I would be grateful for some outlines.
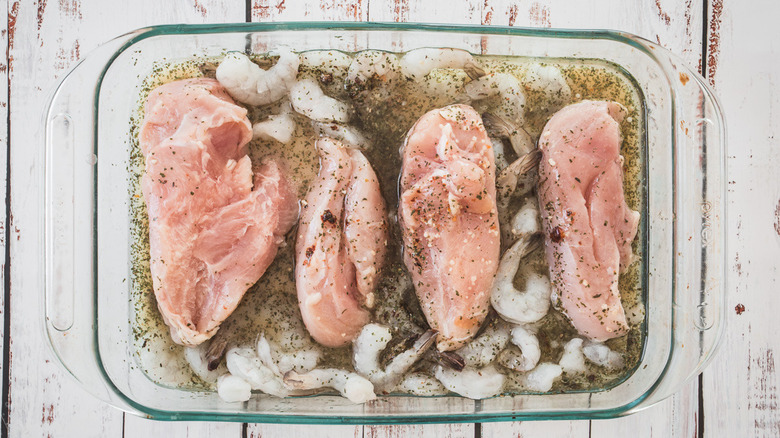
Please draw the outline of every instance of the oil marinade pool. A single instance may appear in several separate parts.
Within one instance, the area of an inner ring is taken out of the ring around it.
[[[327,94],[353,103],[357,115],[351,124],[372,140],[372,146],[364,152],[376,171],[391,218],[388,257],[378,288],[374,321],[392,327],[393,340],[382,356],[386,360],[412,337],[423,332],[426,324],[401,257],[401,235],[394,215],[398,204],[397,182],[401,163],[399,149],[407,132],[419,117],[429,110],[458,102],[459,96],[430,90],[450,90],[467,82],[469,77],[461,70],[446,69],[434,70],[422,84],[411,81],[403,82],[395,88],[388,100],[372,101],[371,97],[352,98],[344,86],[343,77],[302,65],[298,76],[317,79]],[[140,187],[144,158],[139,148],[137,134],[143,119],[143,105],[150,90],[166,82],[203,75],[203,64],[215,60],[192,59],[184,62],[163,63],[144,80],[140,90],[137,110],[130,124],[131,144],[129,174],[129,189],[132,225],[132,275],[131,314],[135,355],[140,367],[150,379],[161,385],[183,388],[202,388],[212,386],[197,377],[184,359],[182,347],[173,343],[156,305],[149,266],[148,218]],[[523,79],[532,63],[557,66],[571,89],[573,102],[584,99],[617,101],[627,108],[627,114],[621,125],[623,140],[620,153],[625,157],[624,186],[626,201],[632,209],[644,212],[642,146],[644,127],[642,98],[630,78],[615,66],[596,60],[541,59],[482,56],[476,58],[486,72],[511,73]],[[260,333],[288,353],[310,346],[313,342],[305,331],[298,308],[294,279],[294,229],[263,277],[249,289],[237,309],[225,322],[219,332],[233,343],[253,345]],[[551,392],[604,389],[613,386],[629,376],[639,362],[644,342],[644,300],[641,285],[644,213],[632,248],[638,259],[620,275],[619,288],[631,329],[628,335],[605,342],[611,349],[623,354],[624,366],[613,371],[588,363],[588,372],[572,376],[565,373],[553,386]],[[291,145],[254,139],[247,147],[255,166],[266,156],[279,157],[287,162],[293,184],[301,199],[305,196],[309,183],[317,173],[319,165],[313,139],[317,136],[308,120],[296,114],[297,127]],[[540,362],[559,362],[565,342],[578,335],[562,314],[552,309],[538,324],[538,337],[542,354]],[[549,106],[550,94],[526,85],[525,127],[535,140],[553,112]],[[349,347],[335,349],[320,347],[324,353],[318,366],[352,369]],[[546,273],[547,267],[540,249],[523,260],[540,273]],[[520,373],[505,369],[508,378],[506,388],[509,393],[521,390]],[[269,114],[269,108],[248,108],[250,121],[255,124]],[[489,112],[497,99],[486,99],[473,105],[480,113]],[[424,370],[431,360],[427,357],[415,368]],[[525,199],[513,199],[511,206],[518,208]],[[269,65],[273,59],[258,57],[256,61]],[[509,163],[517,157],[506,147]],[[522,286],[524,279],[518,276],[515,285]],[[489,318],[486,324],[496,324],[497,318]]]

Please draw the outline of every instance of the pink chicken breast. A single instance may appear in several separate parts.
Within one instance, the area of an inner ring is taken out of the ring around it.
[[[553,291],[553,304],[562,311],[581,334],[599,342],[622,335],[629,331],[618,288],[619,273],[630,263],[632,255],[631,243],[636,235],[639,221],[639,213],[630,209],[624,200],[620,124],[626,110],[616,102],[594,101],[584,101],[562,108],[553,116],[544,129],[539,144],[543,157],[540,163],[538,195],[545,239],[546,254]]]
[[[496,200],[494,152],[479,114],[468,105],[453,105],[430,111],[421,117],[408,134],[403,150],[403,162],[399,215],[404,244],[404,261],[411,274],[417,295],[429,325],[438,332],[437,347],[440,351],[449,351],[461,347],[475,335],[488,312],[490,297],[489,292],[499,261],[500,237]]]
[[[385,257],[387,246],[386,212],[377,177],[367,159],[358,151],[349,149],[339,142],[328,138],[322,138],[315,143],[320,155],[321,168],[309,191],[303,204],[296,243],[296,283],[299,305],[305,326],[315,340],[324,346],[339,347],[351,342],[370,319],[369,309],[375,304],[374,292]]]
[[[263,163],[253,176],[251,159],[246,155],[245,146],[252,138],[251,126],[244,109],[235,104],[218,81],[201,78],[175,81],[161,86],[151,91],[145,106],[145,118],[139,134],[140,145],[145,157],[145,170],[141,181],[149,217],[150,267],[158,306],[175,342],[192,346],[200,344],[214,335],[223,321],[234,311],[247,289],[258,281],[275,257],[278,247],[297,218],[297,200],[290,189],[283,168],[272,159]]]

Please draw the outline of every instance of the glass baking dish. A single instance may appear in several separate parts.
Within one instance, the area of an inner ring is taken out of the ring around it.
[[[670,52],[643,39],[622,32],[372,23],[244,23],[224,25],[178,25],[144,28],[114,39],[94,51],[61,81],[44,116],[45,134],[45,329],[53,351],[65,368],[92,394],[125,411],[161,420],[215,420],[248,422],[364,424],[430,422],[507,421],[541,419],[608,418],[632,413],[666,398],[699,373],[712,356],[724,329],[725,262],[725,127],[720,105],[703,78]],[[137,367],[132,349],[129,180],[130,120],[137,103],[139,85],[160,60],[173,61],[195,56],[215,56],[233,50],[262,53],[281,45],[300,51],[318,49],[405,51],[420,47],[455,47],[482,54],[609,61],[633,80],[644,98],[644,196],[642,257],[645,261],[641,282],[645,299],[646,339],[639,365],[624,381],[604,391],[502,396],[479,401],[453,396],[434,397],[386,396],[359,406],[339,397],[327,395],[282,399],[257,394],[243,404],[222,402],[215,392],[177,389],[155,384]]]

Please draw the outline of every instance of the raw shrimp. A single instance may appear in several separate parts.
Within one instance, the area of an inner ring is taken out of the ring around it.
[[[537,202],[534,197],[529,197],[524,203],[511,220],[511,227],[510,231],[513,236],[518,237],[538,233],[541,231],[541,227],[539,219],[539,211]]]
[[[290,97],[293,109],[297,112],[315,121],[322,122],[339,122],[344,123],[349,120],[351,112],[351,107],[347,104],[324,94],[318,83],[312,79],[303,79],[294,84],[290,90]]]
[[[613,351],[603,343],[590,341],[583,346],[582,351],[586,358],[591,362],[597,365],[610,369],[617,369],[623,367],[624,363],[623,356],[619,353]]]
[[[327,387],[333,388],[353,403],[364,403],[376,398],[373,385],[370,381],[358,374],[338,369],[328,368],[330,369],[315,369],[306,373],[301,374],[294,371],[287,372],[284,376],[284,382],[291,387],[300,390],[312,390]]]
[[[365,325],[359,335],[353,342],[353,364],[357,372],[370,380],[377,392],[384,392],[392,389],[399,381],[407,370],[418,361],[427,350],[434,344],[436,332],[431,329],[420,336],[411,348],[396,356],[382,370],[379,360],[379,355],[391,339],[391,332],[388,327],[373,323]]]
[[[535,63],[530,65],[526,71],[522,83],[529,89],[539,91],[544,93],[545,97],[542,104],[537,107],[537,110],[548,116],[572,101],[572,91],[558,67],[551,65],[546,65]]]
[[[465,90],[468,96],[473,100],[479,100],[497,96],[500,103],[498,107],[494,109],[493,114],[499,117],[516,129],[524,128],[525,120],[524,116],[526,100],[522,85],[517,77],[508,73],[491,73],[469,83],[465,86]]]
[[[525,290],[517,290],[514,286],[514,278],[517,273],[521,259],[540,246],[541,240],[526,236],[521,238],[506,251],[501,260],[491,290],[491,304],[503,319],[516,324],[531,323],[538,321],[547,314],[550,306],[550,295],[551,291],[549,279],[534,272],[528,272],[526,281]]]
[[[232,329],[235,320],[231,319],[228,319],[214,337],[209,342],[203,357],[206,362],[207,369],[211,371],[216,370],[221,364],[230,340],[234,333]]]
[[[184,347],[184,356],[192,371],[203,381],[209,383],[215,383],[219,377],[227,371],[224,366],[215,367],[211,369],[208,357],[208,353],[211,343],[207,342],[194,347]]]
[[[253,139],[274,140],[284,144],[290,144],[296,125],[289,102],[283,102],[280,106],[280,113],[275,115],[270,115],[264,120],[253,125]]]
[[[436,378],[450,391],[471,399],[482,399],[492,397],[501,393],[503,389],[505,381],[505,376],[498,371],[492,364],[481,369],[477,369],[468,367],[461,371],[457,371],[447,368],[441,366],[437,366],[434,373]]]
[[[485,75],[484,71],[470,53],[462,49],[444,48],[422,48],[408,51],[401,59],[400,64],[401,70],[406,76],[419,82],[434,69],[449,68],[458,69],[462,69],[473,79]]]
[[[540,392],[549,392],[555,380],[559,379],[562,374],[562,369],[560,365],[549,363],[541,363],[525,375],[523,381],[523,385],[530,390]]]
[[[217,391],[220,398],[226,402],[241,402],[249,400],[251,397],[251,392],[252,388],[250,383],[241,378],[228,373],[219,377],[217,381]]]
[[[495,158],[496,168],[496,172],[499,173],[509,166],[509,163],[506,157],[506,153],[504,149],[504,144],[502,141],[495,138],[491,136],[490,138],[493,146],[493,150]]]
[[[245,347],[232,347],[226,354],[226,359],[227,367],[231,375],[241,378],[250,384],[252,389],[259,390],[265,393],[281,397],[292,395],[296,391],[291,391],[287,388],[279,375],[261,361],[254,349]]]
[[[298,73],[299,59],[297,54],[282,48],[279,52],[279,59],[275,65],[268,70],[264,70],[254,63],[243,53],[235,52],[228,53],[218,67],[216,73],[216,78],[228,91],[231,96],[241,102],[252,105],[266,105],[277,101],[286,95],[295,81]]]
[[[539,342],[535,332],[530,327],[523,325],[515,325],[511,331],[511,341],[514,346],[518,347],[519,352],[515,349],[508,349],[503,351],[499,357],[499,362],[504,366],[515,371],[524,372],[531,370],[537,365],[541,357],[541,351]]]
[[[419,396],[430,396],[443,395],[447,393],[446,388],[436,379],[426,374],[420,373],[409,373],[398,386],[397,389],[401,392]]]
[[[480,368],[492,363],[496,358],[501,350],[503,350],[509,341],[510,334],[508,325],[502,322],[498,321],[485,329],[484,332],[463,347],[455,352],[463,358],[466,366]]]
[[[573,338],[564,345],[564,351],[559,363],[563,371],[569,374],[584,373],[587,369],[583,352],[583,339],[579,338]]]
[[[398,58],[394,54],[376,50],[367,50],[358,53],[350,65],[348,71],[345,83],[345,86],[350,96],[354,97],[367,90],[375,90],[380,93],[382,98],[387,98],[395,85],[399,76],[400,68]]]
[[[508,140],[518,157],[522,157],[532,151],[536,146],[532,138],[524,128],[515,126],[511,124],[501,117],[491,113],[485,113],[483,116],[483,122],[491,137],[504,138]]]
[[[275,343],[268,340],[262,333],[257,342],[257,354],[263,364],[280,376],[288,371],[293,370],[299,372],[307,372],[315,368],[322,355],[321,351],[316,346],[312,345],[305,346],[301,345],[292,346],[291,351],[284,351]],[[290,342],[297,344],[303,343],[295,343],[294,333],[290,338]]]
[[[342,78],[346,77],[348,69],[352,61],[352,57],[345,53],[335,50],[314,50],[304,52],[299,55],[301,70],[315,71],[321,74],[328,75],[332,75],[331,80],[335,78]]]
[[[436,69],[426,75],[423,80],[414,83],[430,100],[429,105],[435,107],[455,103],[461,103],[468,104],[471,100],[465,93],[464,88],[466,83],[470,80],[468,75],[465,71]]]
[[[348,147],[362,150],[366,150],[370,148],[371,142],[356,129],[351,126],[332,123],[315,122],[317,121],[311,123],[319,136],[328,137],[338,140]]]
[[[521,186],[519,183],[522,178],[538,166],[542,154],[536,150],[521,157],[512,163],[499,174],[496,180],[497,198],[497,204],[499,209],[499,213],[508,214],[507,210],[510,200],[513,195],[523,195],[532,189],[534,184],[525,184]]]

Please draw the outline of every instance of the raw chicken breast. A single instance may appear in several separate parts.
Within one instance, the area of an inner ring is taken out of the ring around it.
[[[629,331],[618,288],[619,272],[630,263],[632,255],[631,244],[637,232],[639,213],[630,209],[624,200],[622,167],[624,158],[619,155],[621,142],[620,123],[626,110],[616,102],[584,101],[563,108],[554,115],[544,128],[539,144],[543,157],[540,164],[538,194],[545,238],[546,253],[553,290],[553,304],[562,310],[581,334],[599,342],[622,335]]]
[[[296,243],[296,285],[299,304],[305,325],[314,339],[324,346],[337,347],[351,342],[370,318],[370,313],[362,306],[373,307],[376,282],[386,254],[387,234],[386,213],[377,178],[368,161],[359,151],[347,149],[341,142],[328,138],[321,138],[316,144],[321,160],[321,168],[309,191],[303,204]]]
[[[499,261],[500,237],[495,196],[495,166],[492,146],[479,115],[472,107],[464,105],[453,105],[430,111],[421,117],[411,130],[404,145],[399,218],[403,233],[405,263],[412,276],[416,292],[429,325],[438,332],[437,348],[441,351],[450,351],[460,347],[473,337],[483,322],[489,307],[489,292]]]
[[[200,344],[215,334],[220,324],[232,313],[248,288],[258,281],[273,260],[286,232],[291,228],[297,217],[297,201],[279,164],[271,160],[265,162],[253,176],[251,162],[244,148],[251,139],[252,133],[246,110],[236,105],[216,80],[201,78],[175,81],[154,89],[147,100],[144,120],[139,137],[141,148],[146,158],[142,189],[149,215],[151,270],[158,306],[175,342],[192,346]]]

